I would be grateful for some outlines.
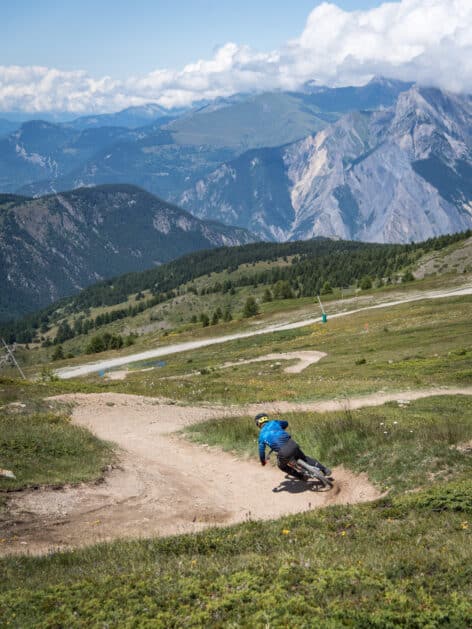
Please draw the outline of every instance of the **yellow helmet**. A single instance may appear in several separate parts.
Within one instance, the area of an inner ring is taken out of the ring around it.
[[[261,428],[263,424],[269,421],[269,416],[264,412],[257,414],[254,419],[255,423],[258,428]]]

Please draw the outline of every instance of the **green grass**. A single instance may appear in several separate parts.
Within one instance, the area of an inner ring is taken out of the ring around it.
[[[472,457],[469,451],[462,451],[454,446],[472,439],[472,396],[441,396],[418,400],[407,405],[392,403],[382,406],[350,411],[323,413],[286,413],[282,418],[289,421],[289,431],[305,452],[314,456],[330,467],[342,465],[357,472],[366,472],[371,480],[384,490],[388,489],[395,493],[428,485],[442,479],[451,479],[472,474]],[[189,426],[185,431],[189,439],[257,458],[257,432],[251,417],[214,420]]]
[[[411,628],[434,627],[469,628],[472,621],[471,589],[472,575],[472,545],[469,540],[472,523],[471,481],[460,484],[440,484],[431,492],[422,492],[366,505],[329,508],[267,522],[249,522],[235,527],[209,530],[200,534],[161,539],[99,545],[72,553],[60,553],[44,558],[17,557],[0,560],[3,577],[0,587],[0,617],[6,627],[202,627],[346,627]],[[465,503],[452,499],[463,491],[470,497]]]
[[[365,472],[380,489],[390,488],[387,496],[372,504],[333,507],[266,522],[248,522],[234,527],[210,529],[197,535],[97,545],[90,548],[38,558],[21,556],[0,559],[0,627],[39,627],[288,627],[469,628],[472,624],[472,456],[470,450],[454,447],[472,439],[472,405],[470,396],[443,396],[424,399],[402,406],[397,403],[357,411],[287,414],[291,432],[304,449],[332,467],[341,464],[357,472]],[[398,391],[409,388],[470,385],[472,370],[470,296],[416,303],[329,320],[327,324],[256,337],[168,357],[164,368],[130,375],[126,381],[105,382],[96,376],[74,381],[32,382],[0,380],[0,405],[18,400],[27,406],[0,410],[0,462],[14,470],[22,486],[97,475],[112,454],[107,445],[90,439],[89,433],[72,432],[66,413],[41,401],[45,396],[73,391],[118,391],[168,397],[181,401],[234,403],[259,401],[328,399],[381,390]],[[257,435],[251,417],[206,422],[187,429],[192,439],[257,457]],[[326,350],[328,357],[299,374],[288,374],[273,361],[217,370],[223,362],[298,349]],[[179,380],[166,380],[160,376],[183,375],[195,370],[208,372]],[[217,331],[212,328],[197,332],[203,336]],[[0,481],[2,490],[13,481]],[[183,337],[169,335],[168,343]],[[0,518],[4,508],[0,492]],[[272,302],[268,310],[278,311]]]
[[[379,484],[390,482],[391,490],[387,496],[371,504],[332,507],[265,522],[248,522],[234,527],[214,528],[195,535],[97,545],[83,550],[40,557],[20,556],[0,559],[0,624],[10,627],[202,627],[345,627],[412,628],[435,627],[468,628],[472,622],[472,489],[470,452],[453,447],[470,439],[472,432],[472,398],[447,396],[417,401],[402,408],[395,404],[338,414],[288,416],[294,433],[309,450],[359,471],[367,471]],[[194,436],[213,444],[224,443],[224,436],[235,442],[238,452],[254,451],[256,434],[250,418],[208,422],[189,429]]]
[[[135,317],[129,317],[101,327],[95,332],[128,335],[131,330],[139,335],[135,345],[128,351],[133,352],[157,344],[166,344],[171,338],[175,343],[212,334],[223,334],[247,327],[247,320],[241,320],[245,300],[251,295],[261,301],[266,287],[260,284],[257,288],[250,286],[237,287],[235,295],[214,293],[197,296],[186,292],[188,284],[201,289],[218,281],[237,278],[243,273],[249,275],[270,266],[279,266],[281,261],[273,263],[259,263],[255,265],[245,265],[230,274],[226,271],[202,276],[182,287],[182,293],[172,300],[158,305],[139,314]],[[366,298],[380,299],[393,294],[400,296],[407,294],[413,290],[430,290],[443,288],[446,283],[449,288],[467,283],[469,276],[451,273],[440,277],[431,276],[408,284],[395,284],[358,292],[352,287],[342,293],[340,289],[334,289],[333,293],[321,296],[328,311],[333,310],[331,302],[338,300],[343,296],[356,297],[351,303],[355,308]],[[319,315],[319,305],[314,297],[297,298],[261,303],[261,311],[265,319],[282,314],[304,315],[308,312]],[[22,348],[18,350],[18,357],[29,375],[33,374],[37,365],[50,362],[54,347],[46,348],[32,345],[29,350]],[[203,330],[200,324],[191,324],[190,320],[193,315],[199,316],[201,312],[207,312],[211,316],[218,306],[223,310],[229,306],[235,320],[230,326],[221,322],[217,325]],[[63,343],[64,352],[66,356],[70,353],[76,357],[62,362],[58,361],[54,366],[83,362],[85,349],[94,331],[88,335],[82,335]],[[93,315],[134,304],[135,292],[127,302],[94,310]],[[73,323],[74,318],[83,312],[67,318]],[[107,354],[102,354],[98,357],[103,358]],[[114,351],[110,356],[117,356]]]
[[[113,461],[114,457],[111,445],[101,441],[84,428],[72,425],[66,411],[58,412],[54,405],[29,401],[24,407],[11,406],[0,409],[0,459],[2,466],[15,472],[16,479],[0,479],[0,491],[18,489],[30,486],[49,484],[56,485],[94,480],[101,476],[104,466]]]
[[[395,403],[350,412],[287,414],[291,432],[305,450],[331,466],[342,464],[356,472],[365,472],[381,488],[390,488],[387,496],[372,504],[333,507],[266,522],[248,522],[235,527],[210,529],[197,535],[107,544],[39,558],[20,556],[0,559],[0,626],[12,627],[220,627],[293,627],[466,628],[472,627],[472,457],[470,451],[454,447],[472,438],[472,403],[468,396],[426,398],[401,407]],[[130,375],[128,380],[107,383],[94,376],[82,380],[40,383],[0,380],[0,405],[16,400],[26,404],[25,409],[14,411],[0,427],[0,442],[17,433],[26,464],[19,481],[28,485],[27,465],[40,456],[40,444],[51,459],[46,471],[72,452],[83,453],[84,441],[72,439],[78,449],[67,450],[65,434],[71,427],[66,417],[40,402],[44,396],[76,390],[135,392],[197,402],[208,400],[224,402],[319,399],[377,391],[447,385],[469,385],[472,361],[470,297],[419,303],[365,313],[298,330],[262,336],[165,358],[165,368]],[[193,439],[256,456],[257,436],[251,417],[203,423],[189,429]],[[215,368],[227,361],[298,349],[320,349],[329,356],[300,374],[286,374],[273,362],[243,365],[220,372]],[[207,368],[209,373],[182,380],[163,380],[160,376],[176,375]],[[3,467],[16,467],[1,457]]]

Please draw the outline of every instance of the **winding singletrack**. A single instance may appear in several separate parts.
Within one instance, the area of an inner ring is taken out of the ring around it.
[[[8,505],[11,521],[0,526],[0,554],[32,553],[41,554],[124,538],[137,538],[195,532],[209,526],[234,524],[242,521],[270,519],[329,505],[372,501],[381,495],[364,474],[355,474],[341,467],[334,469],[335,485],[331,491],[315,492],[302,483],[287,479],[281,471],[272,466],[261,467],[256,461],[242,459],[218,449],[192,444],[175,433],[187,425],[211,418],[252,414],[262,409],[262,404],[239,407],[190,407],[163,404],[154,398],[112,393],[97,394],[68,394],[55,399],[75,403],[72,419],[74,423],[88,428],[100,438],[115,442],[120,447],[119,466],[106,473],[101,483],[51,489],[30,490],[11,494]],[[434,395],[455,394],[472,395],[472,387],[377,394],[355,398],[302,404],[283,402],[263,406],[270,412],[305,410],[322,411],[378,405],[390,400],[406,401]]]

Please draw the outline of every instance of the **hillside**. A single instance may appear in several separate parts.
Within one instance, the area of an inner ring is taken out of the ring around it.
[[[297,140],[325,127],[327,123],[335,121],[343,113],[361,110],[374,110],[391,106],[396,100],[401,92],[409,88],[410,84],[399,81],[390,81],[377,77],[364,86],[343,88],[313,87],[306,84],[299,92],[269,92],[253,95],[237,95],[212,102],[196,111],[180,117],[170,123],[167,128],[179,144],[202,144],[232,146],[237,148],[239,152],[252,148],[280,146]]]
[[[82,189],[32,200],[5,194],[0,200],[0,264],[4,273],[1,283],[0,318],[7,319],[38,308],[102,279],[155,266],[194,250],[225,245],[230,247],[255,240],[247,231],[197,219],[186,212],[134,186],[117,185]]]
[[[470,231],[410,245],[381,245],[324,239],[283,243],[257,243],[229,248],[221,247],[192,253],[144,272],[132,273],[95,284],[42,310],[11,323],[0,326],[0,335],[10,341],[41,343],[44,348],[40,352],[44,358],[48,355],[48,347],[64,343],[64,350],[75,356],[82,355],[94,334],[133,335],[140,336],[139,345],[150,332],[159,339],[170,331],[186,335],[202,325],[201,318],[206,314],[209,323],[219,323],[218,331],[226,317],[240,318],[247,297],[254,297],[264,310],[274,307],[293,310],[300,299],[308,306],[321,293],[323,300],[366,292],[405,288],[417,277],[426,279],[428,286],[433,286],[445,275],[456,282],[468,277],[472,269],[472,253]]]

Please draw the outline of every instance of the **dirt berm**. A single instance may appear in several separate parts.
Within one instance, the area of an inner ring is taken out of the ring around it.
[[[105,473],[102,482],[53,490],[49,488],[13,493],[9,499],[10,520],[0,532],[0,554],[27,552],[38,554],[121,538],[133,538],[194,532],[210,525],[232,524],[250,519],[269,519],[318,507],[375,500],[380,495],[364,475],[356,475],[341,467],[332,470],[336,481],[332,490],[325,492],[310,491],[305,484],[287,479],[281,471],[270,465],[262,467],[254,460],[243,460],[218,449],[189,443],[175,433],[186,425],[207,419],[229,415],[252,414],[262,409],[257,405],[242,408],[188,407],[161,403],[155,399],[121,394],[106,393],[102,394],[72,394],[58,399],[74,403],[73,422],[88,428],[101,438],[117,443],[120,448],[119,466]],[[350,408],[380,404],[390,399],[406,400],[447,392],[437,390],[433,391],[414,391],[365,397],[348,401]],[[268,410],[329,410],[345,407],[343,400],[308,404],[279,403],[265,406]],[[448,393],[472,393],[472,388],[465,390],[447,390]]]

